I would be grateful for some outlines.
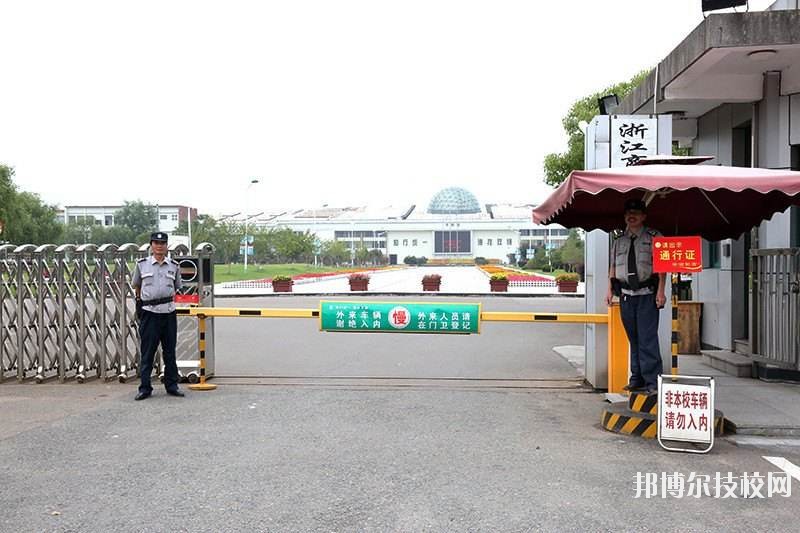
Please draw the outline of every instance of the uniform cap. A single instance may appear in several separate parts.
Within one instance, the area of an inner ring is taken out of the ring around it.
[[[637,210],[646,213],[647,209],[645,202],[640,199],[627,199],[624,204],[624,212],[632,210]]]
[[[168,235],[164,232],[152,232],[150,238],[151,242],[155,241],[162,242],[168,242]]]

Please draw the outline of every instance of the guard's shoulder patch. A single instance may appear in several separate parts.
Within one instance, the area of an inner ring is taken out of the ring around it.
[[[647,231],[650,235],[655,237],[660,235],[658,231],[654,229],[650,228],[648,228]]]

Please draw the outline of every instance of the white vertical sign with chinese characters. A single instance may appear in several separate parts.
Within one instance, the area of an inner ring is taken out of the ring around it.
[[[714,380],[710,377],[688,376],[673,376],[665,377],[659,376],[658,393],[659,397],[658,410],[658,441],[667,450],[705,453],[713,447],[714,433]],[[685,448],[675,448],[664,445],[663,440],[681,442],[708,444],[708,448],[704,450],[697,450]]]
[[[657,117],[629,115],[631,116],[613,115],[610,122],[610,167],[622,167],[634,165],[644,156],[656,155],[658,151],[658,121]]]

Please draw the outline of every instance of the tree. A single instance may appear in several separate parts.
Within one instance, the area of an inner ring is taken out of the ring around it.
[[[572,271],[578,270],[578,267],[584,264],[584,244],[577,230],[573,228],[561,249],[561,262],[569,266]]]
[[[210,242],[210,235],[212,234],[217,222],[214,218],[208,215],[200,215],[192,219],[192,245],[193,247],[202,242]],[[188,221],[182,219],[172,234],[179,235],[188,236]]]
[[[342,241],[330,240],[322,241],[321,252],[321,258],[323,263],[332,266],[341,264],[349,260],[350,256],[349,250]]]
[[[597,103],[599,98],[608,94],[616,94],[621,100],[643,81],[647,75],[648,71],[642,71],[636,75],[629,81],[620,83],[576,101],[562,120],[563,127],[569,138],[566,152],[558,154],[554,153],[546,155],[544,160],[545,182],[550,185],[556,187],[568,177],[571,171],[584,168],[584,135],[579,126],[582,121],[588,122],[599,112]]]
[[[298,233],[288,228],[274,230],[274,239],[275,251],[280,262],[298,262],[302,261],[309,262],[308,259],[313,256],[314,242],[314,236],[310,232]]]
[[[362,239],[355,251],[355,258],[359,265],[365,265],[369,258],[369,251],[365,245]]]
[[[387,260],[386,256],[385,256],[381,250],[377,249],[370,249],[369,252],[368,259],[372,265],[382,265],[386,264]]]
[[[222,262],[231,263],[238,257],[240,244],[243,234],[243,228],[238,224],[226,221],[222,221],[214,225],[208,236],[208,241],[215,247],[215,256],[219,258]]]
[[[116,225],[126,226],[134,231],[136,235],[148,234],[158,229],[157,211],[156,207],[150,204],[145,204],[139,200],[134,201],[125,201],[123,207],[115,212],[114,218]]]
[[[62,232],[62,225],[58,221],[55,207],[43,203],[39,196],[31,192],[19,191],[13,181],[14,169],[0,164],[0,224],[2,228],[0,235],[0,240],[16,244],[44,244],[57,242]]]
[[[540,270],[549,265],[546,251],[544,247],[538,247],[534,249],[533,256],[529,259],[524,268],[527,270]]]
[[[562,259],[562,248],[554,248],[549,251],[549,264],[554,270],[556,269],[563,268],[564,265]]]
[[[12,180],[14,172],[12,168],[0,164],[0,242],[8,239],[5,236],[7,231],[6,227],[11,219],[12,215],[11,210],[14,203],[14,199],[16,195],[16,188]]]

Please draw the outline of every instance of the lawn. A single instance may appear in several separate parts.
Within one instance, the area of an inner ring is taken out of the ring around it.
[[[314,273],[329,272],[349,269],[346,267],[339,268],[327,266],[318,266],[303,264],[270,264],[266,265],[256,264],[249,264],[245,273],[243,264],[219,265],[215,265],[214,278],[214,283],[221,283],[235,281],[255,279],[270,278],[279,274],[291,276],[306,273]]]

